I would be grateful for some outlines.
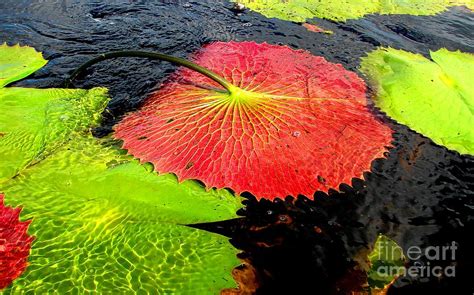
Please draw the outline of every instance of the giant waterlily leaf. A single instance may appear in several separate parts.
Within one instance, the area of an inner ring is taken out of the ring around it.
[[[26,167],[42,159],[49,153],[69,139],[72,132],[86,131],[92,126],[97,124],[101,117],[101,113],[108,101],[106,88],[95,88],[90,90],[72,89],[38,89],[11,87],[0,88],[0,157],[1,161],[0,170],[0,183],[14,176]],[[17,46],[9,47],[3,44],[0,48],[0,81],[11,81],[25,76],[40,67],[45,63],[40,54],[30,47],[23,47]]]
[[[407,52],[400,50],[381,48],[369,54],[362,62],[362,71],[367,74],[376,90],[375,103],[392,118],[429,137],[436,143],[464,154],[474,155],[474,85],[472,81],[474,74],[474,55],[460,52],[451,52],[445,49],[431,53],[432,61],[420,55]]]
[[[391,141],[391,130],[377,120],[367,108],[364,82],[354,73],[304,51],[296,51],[287,47],[249,42],[218,42],[206,46],[194,58],[195,62],[213,71],[233,83],[230,94],[216,89],[217,84],[205,76],[187,69],[181,69],[157,92],[153,94],[139,111],[128,115],[116,128],[116,137],[124,140],[124,146],[130,153],[144,161],[153,163],[158,172],[174,172],[181,179],[199,179],[209,187],[229,187],[238,193],[249,191],[258,197],[273,198],[301,194],[312,196],[315,191],[338,187],[342,182],[349,183],[353,177],[361,177],[364,171],[369,170],[372,160],[383,155]]]
[[[38,52],[33,48],[29,47],[22,47],[18,45],[13,46],[9,46],[5,43],[0,46],[0,88],[1,88],[10,83],[24,78],[44,66],[47,62],[42,56],[42,54]]]
[[[240,206],[239,200],[226,191],[207,191],[196,182],[189,181],[179,184],[173,175],[157,175],[149,169],[109,148],[103,147],[93,139],[78,138],[43,161],[23,171],[19,176],[0,187],[6,194],[8,203],[25,207],[22,218],[34,218],[29,231],[36,238],[31,251],[28,270],[10,286],[13,292],[66,293],[73,292],[107,292],[124,293],[144,290],[160,293],[206,294],[217,293],[223,288],[235,287],[231,274],[232,268],[238,265],[236,249],[221,236],[181,225],[234,218]]]
[[[348,19],[356,19],[368,14],[400,14],[423,15],[433,15],[444,11],[451,6],[458,6],[465,5],[472,9],[474,8],[474,4],[473,0],[412,0],[408,1],[404,0],[306,0],[237,0],[249,8],[271,18],[277,18],[290,21],[299,22],[304,22],[308,19],[316,17],[337,21],[345,21]]]
[[[21,218],[34,220],[28,231],[37,238],[33,243],[27,271],[7,289],[13,293],[134,293],[138,292],[200,294],[218,293],[223,288],[236,287],[231,275],[232,268],[237,265],[236,251],[224,237],[185,226],[187,224],[217,221],[236,217],[236,211],[241,207],[240,200],[227,191],[205,190],[198,182],[188,181],[179,184],[174,175],[156,175],[150,167],[141,165],[114,147],[104,145],[90,136],[89,128],[97,124],[107,99],[104,89],[85,90],[2,88],[0,92],[0,144],[1,170],[0,192],[6,192],[6,203],[24,207]],[[27,229],[28,222],[17,223],[19,210],[14,210],[16,219],[12,219],[11,210],[0,209],[0,257],[1,287],[5,286],[23,270],[28,252],[20,241],[14,245],[8,244],[12,239],[11,233],[18,229]],[[18,254],[18,263],[13,266],[13,261],[3,262]],[[10,268],[4,277],[4,267]],[[12,255],[10,249],[16,250]]]
[[[27,265],[27,261],[33,237],[28,236],[27,231],[30,221],[20,222],[19,217],[21,209],[17,208],[5,207],[3,203],[4,196],[0,193],[0,289],[5,288],[24,271]]]

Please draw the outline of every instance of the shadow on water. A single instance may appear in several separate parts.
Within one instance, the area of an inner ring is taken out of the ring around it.
[[[304,197],[270,202],[247,196],[246,207],[240,213],[244,219],[199,226],[206,229],[228,235],[235,246],[243,250],[241,256],[255,267],[261,294],[295,293],[342,294],[364,280],[363,276],[357,274],[355,257],[366,251],[380,232],[393,238],[403,247],[418,246],[422,248],[458,243],[455,278],[400,278],[388,294],[446,293],[460,290],[455,294],[471,294],[474,289],[470,281],[474,274],[473,242],[469,234],[474,231],[474,158],[457,154],[435,144],[430,140],[404,127],[392,122],[395,132],[394,147],[385,158],[374,161],[371,172],[365,175],[365,181],[354,179],[351,185],[342,185],[339,192],[330,192],[329,197],[318,192],[313,202]],[[356,71],[360,58],[378,46],[389,46],[427,55],[429,50],[441,48],[474,52],[474,15],[459,7],[436,16],[426,17],[404,16],[371,16],[341,24],[317,19],[318,25],[335,32],[331,35],[313,33],[294,23],[266,18],[254,12],[236,13],[229,8],[233,5],[226,1],[114,1],[108,4],[101,1],[31,1],[3,0],[0,4],[0,40],[30,45],[44,52],[49,64],[29,78],[15,84],[30,87],[58,87],[73,69],[99,53],[116,50],[132,49],[159,51],[181,57],[185,57],[206,43],[214,41],[247,40],[280,44],[307,50]],[[122,115],[139,107],[148,93],[154,90],[176,68],[172,65],[139,59],[118,59],[94,65],[86,79],[76,82],[76,86],[87,88],[100,85],[110,88],[112,99],[104,115],[104,124],[95,130],[96,137],[108,134]],[[432,266],[452,262],[423,260]]]

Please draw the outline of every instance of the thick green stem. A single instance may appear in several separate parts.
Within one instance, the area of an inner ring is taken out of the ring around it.
[[[135,51],[117,51],[102,54],[99,56],[90,60],[82,65],[74,71],[71,75],[65,82],[65,87],[68,88],[70,87],[72,81],[88,68],[88,67],[104,60],[120,57],[137,57],[146,58],[165,61],[182,66],[183,66],[198,72],[206,76],[215,81],[221,85],[231,94],[236,87],[230,83],[222,77],[208,69],[200,66],[185,59],[172,56],[160,53],[151,52]]]

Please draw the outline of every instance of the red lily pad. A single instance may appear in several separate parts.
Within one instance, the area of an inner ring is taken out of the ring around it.
[[[229,187],[238,194],[246,190],[259,198],[271,199],[302,194],[311,197],[316,190],[327,191],[331,188],[338,188],[341,183],[349,183],[353,177],[362,177],[363,172],[369,170],[372,160],[383,156],[392,139],[392,131],[375,117],[367,107],[365,83],[356,74],[303,50],[293,50],[288,47],[250,42],[218,42],[207,45],[193,57],[194,62],[219,74],[235,86],[230,94],[221,90],[216,82],[196,72],[186,69],[180,69],[156,92],[151,95],[139,111],[129,114],[116,127],[116,138],[124,140],[124,148],[142,161],[153,163],[157,171],[175,173],[180,180],[189,179],[199,179],[208,187]]]
[[[24,272],[27,266],[27,261],[33,239],[33,237],[28,236],[27,231],[30,221],[23,222],[19,221],[20,208],[5,207],[3,201],[4,195],[0,193],[0,290],[6,287]]]

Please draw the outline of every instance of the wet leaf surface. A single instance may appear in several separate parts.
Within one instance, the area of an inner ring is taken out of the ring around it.
[[[14,87],[2,87],[0,91],[0,156],[2,160],[0,168],[0,183],[5,181],[15,176],[27,167],[41,160],[71,138],[73,132],[87,132],[93,126],[100,122],[101,114],[109,99],[105,88],[95,88],[90,90],[72,89],[38,89]],[[46,63],[41,54],[30,47],[8,46],[4,44],[0,48],[0,80],[3,76],[5,82],[13,82],[30,74]]]
[[[424,15],[433,15],[444,11],[452,6],[466,6],[474,10],[474,3],[470,0],[434,0],[430,1],[422,0],[412,0],[408,1],[398,0],[393,1],[379,0],[374,1],[358,0],[257,0],[238,0],[238,3],[244,4],[249,8],[258,12],[268,17],[272,17],[295,22],[302,22],[315,17],[327,19],[335,21],[345,21],[360,18],[368,14],[401,14]]]
[[[369,54],[362,63],[361,68],[371,81],[375,90],[374,100],[377,106],[389,116],[398,122],[404,124],[430,138],[436,143],[464,154],[474,155],[474,86],[472,78],[474,74],[474,55],[457,51],[453,52],[443,49],[431,53],[432,61],[422,56],[399,50],[381,48]]]
[[[4,204],[4,195],[0,193],[0,290],[7,286],[24,272],[28,264],[27,262],[32,242],[34,238],[28,235],[27,232],[30,221],[20,221],[19,217],[21,210],[20,208],[16,208],[6,207]]]
[[[155,290],[160,293],[176,292],[217,294],[221,289],[235,287],[231,273],[233,268],[238,265],[237,250],[222,236],[187,227],[183,224],[223,220],[236,217],[235,213],[241,205],[238,199],[226,191],[207,191],[196,182],[189,181],[179,184],[173,175],[157,175],[131,159],[118,153],[116,149],[105,147],[93,138],[77,138],[43,161],[25,170],[19,176],[0,187],[7,195],[7,203],[25,207],[21,217],[34,220],[28,233],[37,237],[32,247],[28,269],[8,290],[14,292],[107,292],[111,290],[121,293],[135,292],[139,290]]]
[[[365,84],[356,74],[326,60],[303,51],[296,51],[287,47],[249,42],[220,42],[206,46],[192,58],[196,63],[213,71],[232,83],[235,88],[230,94],[217,90],[217,84],[201,74],[182,68],[155,93],[151,95],[139,111],[127,115],[117,126],[115,137],[124,141],[124,149],[144,162],[151,162],[157,171],[176,173],[179,179],[197,179],[205,183],[207,187],[228,187],[238,194],[247,190],[258,198],[271,198],[302,195],[311,196],[316,190],[327,191],[331,188],[338,189],[341,183],[349,183],[353,177],[362,177],[363,171],[369,171],[372,160],[382,157],[392,139],[390,127],[386,126],[370,111],[366,101]]]
[[[34,48],[28,47],[20,47],[18,44],[14,46],[9,46],[5,43],[0,46],[0,88],[1,88],[10,83],[21,79],[36,71],[45,65],[47,61],[43,58],[41,53],[37,52]]]

